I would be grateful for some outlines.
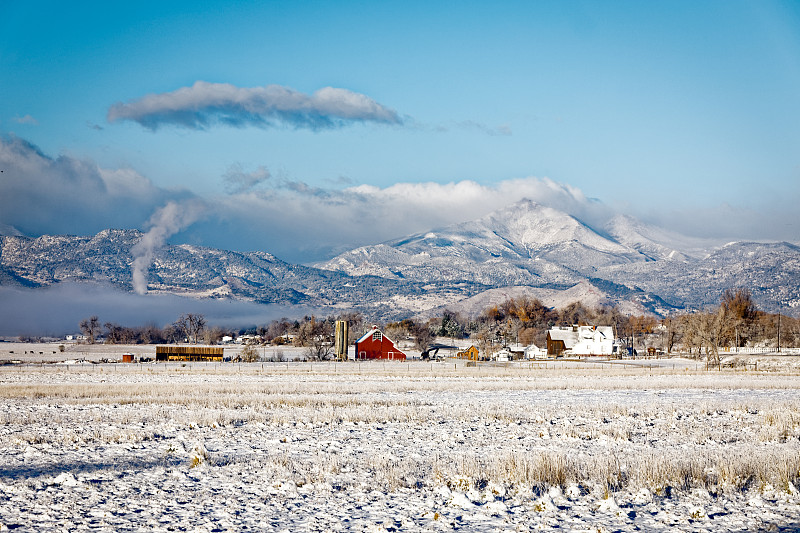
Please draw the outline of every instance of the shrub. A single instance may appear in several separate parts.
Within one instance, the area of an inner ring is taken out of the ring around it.
[[[239,354],[239,359],[243,362],[255,362],[260,360],[260,356],[258,351],[256,347],[251,345],[246,345]]]

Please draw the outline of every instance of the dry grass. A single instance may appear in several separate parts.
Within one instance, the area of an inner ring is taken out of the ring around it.
[[[177,367],[172,371],[112,371],[0,370],[0,396],[8,406],[0,415],[0,455],[29,446],[58,449],[103,445],[147,445],[166,441],[195,468],[223,468],[232,462],[250,461],[267,483],[286,482],[299,486],[321,484],[340,490],[355,486],[386,490],[433,488],[444,484],[455,490],[485,490],[489,486],[521,492],[573,485],[606,492],[646,488],[655,495],[698,488],[714,492],[760,489],[770,486],[789,491],[800,475],[800,377],[735,374],[635,373],[597,373],[568,370],[500,376],[418,375],[397,364],[393,375],[386,375],[381,367],[368,374],[354,366],[309,372],[306,364],[297,373],[264,372],[255,364],[250,372],[213,374],[207,368]],[[223,441],[224,446],[174,447],[183,434],[205,443]],[[272,443],[253,452],[258,442]],[[735,394],[737,387],[751,391]]]

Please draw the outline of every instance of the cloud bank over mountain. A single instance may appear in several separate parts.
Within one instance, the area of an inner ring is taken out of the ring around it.
[[[253,126],[263,128],[285,126],[315,130],[338,128],[350,123],[367,122],[385,124],[399,124],[403,121],[397,113],[365,95],[341,88],[325,87],[309,95],[284,86],[273,84],[262,87],[244,88],[225,83],[213,83],[198,81],[189,87],[184,87],[171,92],[148,95],[125,103],[116,103],[110,107],[107,116],[109,122],[128,120],[136,122],[148,129],[153,130],[168,125],[200,130],[219,125],[238,127]]]
[[[147,178],[130,168],[106,169],[87,159],[80,159],[67,155],[52,157],[45,154],[27,140],[12,136],[0,140],[0,211],[0,226],[7,225],[27,235],[56,234],[92,234],[107,227],[140,228],[157,208],[171,201],[184,201],[196,195],[186,190],[170,190],[156,186]]]
[[[545,205],[551,205],[587,220],[602,223],[612,213],[605,205],[586,198],[581,191],[545,178],[524,178],[505,181],[493,186],[482,185],[473,181],[463,181],[444,184],[432,183],[400,183],[384,188],[362,185],[337,190],[316,188],[300,182],[282,182],[269,189],[228,196],[217,205],[222,220],[232,228],[240,227],[255,233],[261,231],[283,237],[272,241],[269,251],[281,257],[304,261],[312,261],[352,248],[355,243],[376,243],[441,226],[473,219],[526,197]],[[196,232],[212,230],[202,223],[194,228]],[[252,234],[246,238],[252,242],[259,240],[258,235]]]
[[[614,207],[586,196],[582,190],[547,178],[531,177],[504,180],[490,186],[469,180],[446,183],[398,183],[388,186],[333,184],[330,188],[318,187],[274,173],[262,164],[252,171],[235,162],[220,178],[221,192],[203,197],[189,190],[172,190],[158,186],[131,168],[107,169],[88,159],[78,159],[69,155],[49,156],[24,139],[11,137],[0,140],[0,230],[7,234],[18,231],[26,235],[59,234],[90,235],[107,228],[132,228],[155,232],[168,227],[163,233],[154,234],[154,247],[169,241],[242,251],[265,250],[293,263],[324,260],[353,247],[381,242],[422,231],[474,219],[524,198],[565,212],[598,229],[618,212]],[[733,240],[751,239],[790,240],[796,219],[790,207],[778,206],[770,216],[729,206],[711,207],[693,212],[678,212],[666,206],[658,207],[656,198],[653,206],[643,206],[633,213],[643,220],[656,220],[662,227],[675,228],[687,234]],[[165,212],[181,222],[173,225],[156,223]],[[145,268],[148,251],[143,248],[140,268]]]

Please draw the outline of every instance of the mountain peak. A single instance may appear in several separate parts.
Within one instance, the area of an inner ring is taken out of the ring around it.
[[[560,210],[537,203],[529,199],[523,199],[475,220],[447,226],[378,245],[365,246],[317,265],[322,268],[343,271],[352,275],[372,275],[431,281],[471,281],[490,285],[507,284],[578,283],[582,273],[590,273],[602,266],[648,260],[635,250],[605,237],[574,217]]]
[[[707,256],[713,245],[710,241],[688,237],[644,222],[629,215],[623,214],[617,214],[605,224],[605,231],[617,241],[650,257],[657,260],[668,260],[691,261],[700,259]]]

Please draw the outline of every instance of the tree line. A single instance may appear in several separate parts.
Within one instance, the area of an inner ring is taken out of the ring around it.
[[[186,313],[182,315],[174,322],[163,327],[159,327],[152,323],[142,326],[133,327],[125,326],[112,322],[101,323],[99,317],[94,315],[83,320],[79,323],[79,328],[89,344],[94,344],[101,339],[108,344],[165,344],[186,342],[195,343],[216,344],[227,334],[227,330],[217,327],[207,328],[205,317],[201,314]]]
[[[525,297],[509,298],[500,303],[491,305],[472,317],[448,310],[443,311],[440,316],[427,319],[408,319],[378,324],[391,339],[409,341],[420,351],[426,351],[438,336],[454,340],[470,338],[484,354],[502,346],[515,343],[545,347],[547,330],[553,327],[579,325],[611,326],[623,349],[640,349],[655,348],[666,353],[681,351],[697,355],[703,353],[718,363],[720,349],[724,347],[769,346],[800,346],[800,320],[783,315],[767,313],[759,310],[747,289],[730,289],[723,292],[718,305],[706,310],[676,314],[663,319],[650,315],[624,315],[614,306],[588,307],[578,301],[559,309],[548,307],[536,298]],[[350,345],[372,325],[358,311],[323,317],[308,315],[298,319],[280,318],[263,325],[235,330],[217,326],[209,327],[202,314],[183,314],[175,322],[159,328],[153,324],[137,327],[127,327],[111,322],[101,323],[96,315],[81,321],[80,328],[90,344],[102,338],[103,342],[117,344],[191,343],[218,344],[226,336],[234,337],[244,336],[253,344],[289,345],[306,347],[310,358],[323,359],[331,355],[335,320],[344,320],[349,323]]]
[[[485,352],[513,343],[545,347],[547,330],[553,327],[579,325],[611,326],[623,349],[643,349],[652,348],[668,353],[679,350],[697,355],[703,353],[718,363],[720,348],[751,347],[781,347],[800,346],[800,319],[759,310],[749,290],[738,288],[724,291],[717,306],[701,311],[684,312],[661,319],[651,315],[624,315],[616,308],[608,305],[590,309],[578,301],[560,309],[548,308],[539,299],[529,297],[509,298],[502,303],[489,306],[472,319],[447,310],[440,317],[429,321],[429,327],[434,334],[446,337],[459,338],[471,337],[479,349]],[[407,335],[414,335],[402,322],[396,324]]]
[[[79,328],[89,344],[101,342],[108,344],[170,344],[177,343],[208,344],[212,345],[221,343],[225,337],[245,337],[248,344],[257,344],[290,345],[308,348],[306,356],[311,359],[327,359],[332,353],[334,325],[337,320],[346,320],[349,325],[349,344],[353,343],[366,329],[364,318],[360,313],[345,313],[320,318],[310,315],[297,319],[282,318],[278,320],[274,320],[264,326],[235,329],[216,326],[209,327],[203,314],[182,314],[175,322],[162,327],[151,324],[135,327],[124,326],[113,322],[102,323],[98,316],[94,315],[79,322]]]

